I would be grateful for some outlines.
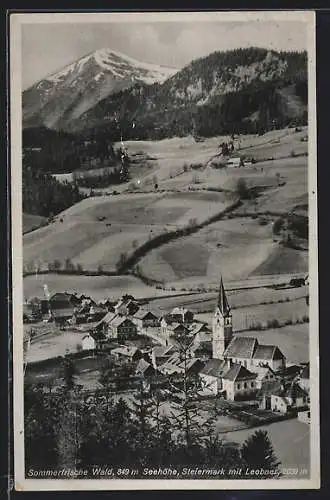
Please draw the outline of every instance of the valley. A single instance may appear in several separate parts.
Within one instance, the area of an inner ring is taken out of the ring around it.
[[[150,249],[135,261],[141,275],[152,281],[179,288],[194,288],[214,285],[220,272],[229,281],[265,275],[308,273],[308,255],[306,250],[282,246],[280,236],[274,234],[273,225],[277,218],[307,205],[307,156],[284,155],[291,151],[307,155],[307,142],[300,141],[308,133],[304,128],[297,133],[293,128],[270,132],[262,136],[238,136],[239,146],[236,154],[242,157],[251,157],[250,152],[258,150],[259,158],[273,158],[239,168],[213,168],[210,163],[220,154],[218,146],[225,137],[210,138],[198,143],[192,137],[168,139],[161,141],[127,141],[125,145],[129,155],[133,160],[130,170],[131,179],[117,187],[115,195],[107,190],[97,190],[97,196],[86,198],[55,217],[52,223],[24,235],[24,264],[26,272],[50,270],[50,265],[57,260],[57,270],[79,265],[80,271],[107,272],[115,273],[120,263],[139,252],[140,247],[147,244]],[[255,200],[241,200],[240,205],[234,208],[239,196],[236,190],[238,181],[243,178],[249,189],[259,189],[259,194]],[[157,238],[170,234],[167,243],[158,242]],[[190,227],[186,235],[175,236],[176,232]]]

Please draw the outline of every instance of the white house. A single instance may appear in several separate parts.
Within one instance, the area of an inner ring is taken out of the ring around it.
[[[277,382],[277,378],[274,372],[270,367],[266,365],[266,366],[262,367],[262,366],[258,367],[256,382],[257,389],[261,389],[264,387],[270,388],[269,387],[272,381],[274,384]]]
[[[271,407],[272,411],[283,413],[287,413],[291,410],[298,411],[303,409],[307,409],[309,404],[309,399],[307,391],[301,388],[297,382],[298,381],[293,381],[291,385],[287,388],[282,387],[280,391],[277,391],[271,394]]]
[[[229,369],[222,375],[222,390],[225,391],[225,395],[226,399],[233,401],[239,399],[251,399],[255,396],[257,388],[256,387],[256,380],[257,374],[251,372],[244,367],[240,364],[233,363]]]
[[[222,379],[223,373],[227,370],[228,366],[226,360],[214,359],[210,359],[202,369],[199,374],[203,391],[210,392],[214,394],[220,393],[222,389]]]
[[[307,392],[309,392],[310,388],[310,375],[309,364],[305,365],[298,377],[297,380],[298,383],[300,387],[304,389]]]
[[[94,338],[89,334],[86,334],[82,339],[82,349],[85,350],[94,350],[96,347],[96,342]]]
[[[236,167],[236,168],[241,166],[242,162],[241,158],[239,157],[232,157],[227,161],[226,166],[231,167]]]

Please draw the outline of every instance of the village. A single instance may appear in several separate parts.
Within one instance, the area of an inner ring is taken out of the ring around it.
[[[278,345],[263,344],[254,337],[241,336],[233,331],[232,314],[222,277],[213,316],[210,316],[210,324],[196,320],[192,311],[179,306],[162,316],[147,303],[141,304],[130,295],[126,294],[116,301],[107,300],[96,303],[92,298],[63,292],[50,295],[46,287],[47,298],[24,305],[25,353],[25,376],[30,377],[47,391],[56,391],[63,383],[58,375],[63,358],[69,358],[75,367],[75,375],[79,386],[89,394],[103,387],[100,381],[100,373],[105,362],[111,360],[112,371],[105,387],[118,397],[122,396],[127,399],[136,389],[140,380],[150,393],[157,387],[172,406],[180,394],[175,395],[168,382],[169,378],[182,375],[194,377],[198,380],[195,400],[209,403],[214,399],[220,406],[221,412],[251,427],[280,420],[296,418],[307,425],[310,421],[309,398],[309,362],[296,364],[286,359]],[[50,335],[56,335],[59,341],[69,333],[76,336],[76,341],[64,354],[35,361],[28,361],[29,350]]]

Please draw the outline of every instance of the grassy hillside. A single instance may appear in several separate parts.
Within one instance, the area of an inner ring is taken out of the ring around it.
[[[217,168],[216,162],[220,143],[227,138],[220,136],[197,142],[191,137],[166,139],[161,141],[129,141],[125,144],[132,159],[131,181],[118,187],[118,195],[89,197],[62,212],[52,224],[24,236],[24,269],[45,269],[55,261],[64,270],[69,263],[87,270],[116,271],[120,259],[129,257],[142,245],[159,235],[192,224],[200,223],[221,212],[237,198],[237,183],[243,178],[249,189],[258,189],[257,199],[247,200],[229,218],[213,223],[189,236],[185,236],[152,249],[138,262],[141,273],[152,279],[164,281],[179,287],[211,284],[221,272],[226,280],[237,280],[259,275],[306,272],[308,268],[307,251],[280,246],[281,235],[274,237],[273,224],[280,214],[286,214],[298,207],[307,206],[307,154],[306,129],[297,132],[294,128],[270,132],[262,136],[255,135],[239,136],[235,139],[235,154],[247,158],[255,158],[256,163],[242,168]]]
[[[140,245],[159,234],[187,225],[191,220],[202,221],[221,211],[232,202],[231,197],[221,193],[176,193],[128,194],[119,196],[88,198],[70,208],[64,212],[50,225],[28,234],[24,238],[24,263],[27,269],[34,268],[37,263],[41,269],[47,269],[48,264],[56,260],[60,261],[62,269],[65,265],[65,261],[69,259],[75,264],[81,264],[83,268],[96,270],[100,265],[105,270],[114,271],[121,254],[129,255]]]

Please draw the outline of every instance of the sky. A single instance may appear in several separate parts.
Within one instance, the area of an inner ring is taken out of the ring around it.
[[[122,52],[138,60],[176,68],[182,68],[194,59],[207,55],[215,51],[252,46],[269,48],[275,50],[307,50],[307,38],[306,23],[299,21],[256,21],[234,22],[213,21],[165,22],[146,22],[69,23],[22,24],[21,50],[22,58],[22,87],[25,89],[50,74],[85,55],[98,49],[105,47]]]

